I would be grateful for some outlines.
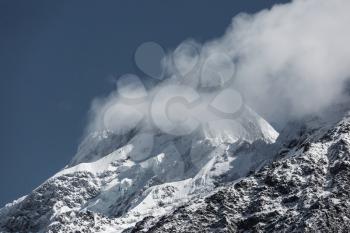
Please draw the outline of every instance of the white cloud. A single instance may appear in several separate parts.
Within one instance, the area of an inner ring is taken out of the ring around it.
[[[349,44],[350,38],[350,1],[344,0],[296,0],[289,4],[276,6],[269,10],[263,11],[255,15],[242,15],[235,17],[225,36],[218,42],[214,46],[224,49],[234,58],[238,60],[236,78],[240,90],[245,93],[248,102],[258,111],[275,118],[287,118],[283,112],[293,116],[299,116],[317,112],[341,99],[345,82],[350,76],[350,48]]]
[[[231,85],[241,92],[248,105],[271,121],[281,122],[308,114],[315,114],[330,105],[342,99],[345,82],[350,78],[350,0],[296,0],[291,3],[282,5],[277,5],[268,10],[264,10],[254,15],[242,14],[235,17],[224,36],[201,45],[190,40],[183,43],[172,53],[168,54],[163,63],[168,78],[164,83],[180,83],[194,88],[199,92],[198,85],[205,83],[211,86],[220,85],[226,86]],[[92,109],[93,119],[89,129],[93,130],[100,129],[106,126],[106,118],[110,120],[110,116],[104,118],[104,114],[115,113],[110,109],[120,105],[120,98],[114,93],[106,99],[95,101]],[[149,91],[149,95],[143,103],[139,103],[137,108],[142,114],[147,115],[153,94],[161,87],[158,86]],[[124,114],[117,119],[133,119],[130,115]],[[119,121],[118,125],[113,123],[113,127],[128,127]],[[211,75],[203,75],[203,71],[207,70]],[[208,118],[201,113],[196,117]],[[204,97],[204,101],[210,102],[210,98]]]

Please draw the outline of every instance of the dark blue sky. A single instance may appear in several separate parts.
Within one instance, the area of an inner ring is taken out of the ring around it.
[[[201,42],[223,35],[233,16],[240,12],[254,12],[271,6],[275,3],[288,1],[264,0],[227,1],[193,0],[170,1],[164,0],[140,1],[90,1],[80,0],[70,1],[36,0],[32,1],[0,0],[0,48],[1,126],[0,141],[1,145],[0,164],[0,206],[29,192],[64,166],[73,157],[83,131],[90,102],[94,97],[108,94],[114,87],[110,77],[136,72],[132,57],[135,49],[143,42],[154,41],[169,49],[173,48],[186,38],[193,38]]]

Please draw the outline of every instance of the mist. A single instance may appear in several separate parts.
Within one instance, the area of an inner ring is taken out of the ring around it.
[[[242,13],[234,17],[226,32],[221,37],[202,44],[188,38],[175,49],[161,56],[160,48],[156,46],[156,57],[159,58],[162,78],[153,76],[156,81],[151,87],[144,85],[144,80],[130,74],[120,77],[117,82],[117,90],[107,97],[94,99],[91,110],[91,120],[87,132],[106,129],[119,133],[124,133],[141,124],[146,127],[157,127],[166,132],[176,133],[169,122],[183,122],[184,128],[175,127],[181,134],[207,121],[219,120],[222,115],[218,116],[204,109],[214,103],[216,108],[232,114],[237,113],[242,105],[248,106],[273,124],[282,125],[288,121],[312,114],[318,115],[326,108],[347,98],[344,92],[350,76],[350,13],[350,0],[296,0],[290,3],[275,6],[252,15]],[[168,108],[169,101],[176,96],[184,97],[185,101],[178,100],[172,103],[173,108]],[[152,60],[152,54],[148,54],[147,58]],[[223,95],[223,90],[231,90]],[[192,107],[200,102],[199,107]]]

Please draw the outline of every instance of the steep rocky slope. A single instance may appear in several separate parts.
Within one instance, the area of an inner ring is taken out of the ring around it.
[[[291,130],[287,130],[279,136],[287,139],[277,156],[275,161],[251,176],[219,188],[211,195],[203,199],[198,199],[179,208],[171,214],[158,218],[148,217],[127,232],[350,232],[350,113],[345,113],[343,118],[338,120],[333,112],[327,121],[315,118],[303,123],[289,125],[294,129],[294,133],[290,134]]]

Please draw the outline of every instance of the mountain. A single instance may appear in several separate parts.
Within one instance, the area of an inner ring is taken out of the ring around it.
[[[347,109],[347,104],[330,109],[321,116],[306,117],[289,123],[279,134],[263,119],[247,107],[241,116],[232,123],[231,127],[219,132],[208,126],[187,136],[174,136],[154,131],[134,130],[123,136],[115,135],[110,131],[95,132],[87,136],[80,146],[77,154],[68,165],[29,194],[0,209],[0,232],[173,232],[319,232],[349,232],[350,210],[349,196],[350,154],[350,115]]]
[[[275,161],[251,175],[218,188],[211,194],[204,198],[194,200],[178,208],[173,212],[159,218],[155,217],[146,218],[127,232],[350,232],[350,113],[345,111],[339,116],[339,112],[330,111],[328,116],[324,118],[311,118],[306,121],[290,124],[281,134],[279,139],[282,146],[276,156]]]

